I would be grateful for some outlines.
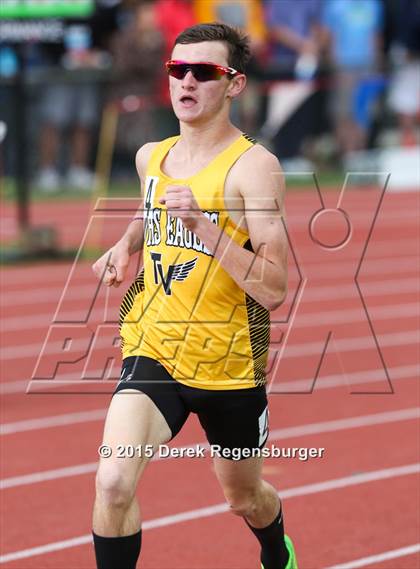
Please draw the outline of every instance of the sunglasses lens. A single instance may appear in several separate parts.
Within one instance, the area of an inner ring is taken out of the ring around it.
[[[198,81],[203,82],[213,80],[218,80],[222,77],[223,73],[221,73],[217,66],[201,64],[197,64],[193,66],[192,72],[194,76]]]
[[[180,64],[170,63],[172,64],[167,64],[167,68],[168,74],[178,79],[183,79],[187,71],[187,65],[185,64]]]
[[[223,75],[223,71],[219,69],[216,65],[208,64],[192,64],[190,65],[182,63],[169,63],[166,65],[168,74],[178,79],[182,80],[190,69],[195,79],[200,82],[204,82],[212,80],[219,80]]]

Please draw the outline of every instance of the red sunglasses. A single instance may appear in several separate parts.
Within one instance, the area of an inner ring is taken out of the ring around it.
[[[192,63],[176,60],[169,60],[164,64],[169,75],[174,77],[180,80],[184,78],[188,71],[191,71],[195,79],[200,82],[204,82],[214,80],[220,80],[225,74],[229,79],[231,78],[239,73],[238,71],[230,67],[226,67],[212,63],[202,62]]]

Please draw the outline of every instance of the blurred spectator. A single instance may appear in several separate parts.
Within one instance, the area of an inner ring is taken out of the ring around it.
[[[283,0],[279,2],[275,0],[266,0],[265,4],[266,22],[269,34],[270,50],[269,64],[273,72],[277,73],[279,77],[289,79],[299,77],[300,71],[295,67],[302,58],[306,56],[309,76],[309,62],[312,61],[313,74],[322,47],[321,42],[321,0],[306,0],[300,3],[293,0]]]
[[[135,8],[131,20],[127,26],[116,34],[112,46],[114,68],[117,74],[117,82],[112,93],[119,97],[130,95],[155,95],[156,79],[163,74],[163,65],[164,39],[161,31],[158,26],[155,9],[155,4],[153,0],[142,0]]]
[[[383,80],[374,75],[380,70],[382,47],[383,11],[380,0],[325,0],[324,11],[324,23],[328,31],[331,62],[334,68],[333,85],[330,107],[332,114],[339,151],[341,155],[365,148],[371,118],[371,107],[383,87]]]
[[[153,123],[150,110],[150,106],[155,104],[160,81],[166,76],[163,66],[163,58],[165,46],[163,35],[158,26],[155,4],[152,0],[141,0],[134,9],[132,17],[128,25],[115,36],[112,49],[116,79],[111,94],[111,98],[122,100],[122,106],[127,112],[120,115],[118,127],[117,142],[118,147],[133,153],[142,144],[156,136],[153,132]],[[142,102],[146,107],[140,109]]]
[[[156,19],[160,30],[163,36],[165,43],[163,58],[161,62],[162,68],[165,61],[170,58],[176,37],[186,28],[191,26],[197,23],[192,0],[155,0]],[[158,122],[159,139],[174,135],[178,132],[179,124],[172,110],[169,93],[167,76],[165,76],[160,83],[158,94],[157,98],[163,106],[160,113],[156,115]]]
[[[266,30],[261,0],[208,0],[204,2],[200,0],[194,0],[194,8],[197,19],[200,23],[219,21],[235,27],[239,27],[246,32],[251,41],[252,56],[247,68],[248,83],[247,88],[240,98],[235,100],[231,111],[234,122],[240,123],[242,129],[249,133],[254,133],[257,129],[257,122],[259,121],[261,92],[260,84],[255,81],[262,76],[261,66],[265,63],[264,59],[266,54]]]
[[[165,45],[164,56],[165,60],[169,59],[176,37],[186,28],[195,24],[197,22],[193,7],[192,0],[155,0],[156,17],[159,28],[161,31],[165,40]]]
[[[263,12],[262,5],[260,0],[207,0],[204,2],[201,0],[194,0],[194,8],[197,19],[199,23],[218,21],[223,22],[229,25],[243,29],[249,36],[251,40],[251,47],[254,53],[259,52],[265,48],[266,31]]]
[[[69,166],[64,184],[76,189],[87,190],[91,189],[93,182],[93,175],[89,168],[89,163],[94,125],[97,119],[99,98],[95,84],[86,75],[82,81],[76,79],[46,85],[41,103],[40,170],[38,175],[37,184],[40,189],[48,192],[58,190],[61,184],[58,164],[60,145],[65,130],[71,130],[71,139],[69,149]],[[106,53],[110,36],[116,27],[116,22],[119,0],[98,0],[94,16],[87,20],[67,20],[63,42],[59,44],[47,44],[43,46],[44,65],[76,71],[99,68],[107,62]]]
[[[14,48],[10,45],[8,45],[2,42],[0,49],[0,77],[9,79],[14,77],[17,73],[19,68],[19,64],[17,56]]]
[[[395,68],[392,78],[389,96],[389,103],[391,108],[398,116],[401,135],[401,143],[404,147],[419,144],[418,133],[418,128],[420,108],[420,3],[416,0],[400,0],[394,9],[396,18],[395,27],[395,35],[391,51]]]
[[[304,140],[318,128],[317,122],[322,114],[322,101],[317,92],[317,84],[313,81],[318,71],[319,61],[323,51],[321,17],[321,0],[306,0],[302,2],[294,0],[267,0],[265,4],[266,24],[268,30],[269,50],[267,79],[280,81],[271,87],[268,99],[267,119],[261,133],[264,137],[273,138],[274,150],[278,157],[282,159],[285,167],[290,170],[304,170],[312,166],[300,157]]]

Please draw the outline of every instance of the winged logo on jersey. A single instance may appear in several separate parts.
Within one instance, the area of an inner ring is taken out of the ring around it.
[[[162,254],[160,253],[151,252],[151,256],[154,266],[154,281],[157,286],[159,283],[159,279],[163,286],[166,295],[172,295],[171,287],[172,281],[184,281],[189,275],[195,266],[197,261],[198,257],[180,264],[169,265],[166,276],[164,275],[162,263],[161,262]]]

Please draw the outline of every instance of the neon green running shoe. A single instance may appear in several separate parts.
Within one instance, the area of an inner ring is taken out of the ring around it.
[[[287,565],[285,569],[298,569],[297,563],[296,556],[293,544],[290,538],[286,535],[285,534],[284,540],[289,553],[289,559]],[[262,563],[261,565],[261,569],[265,569]]]

